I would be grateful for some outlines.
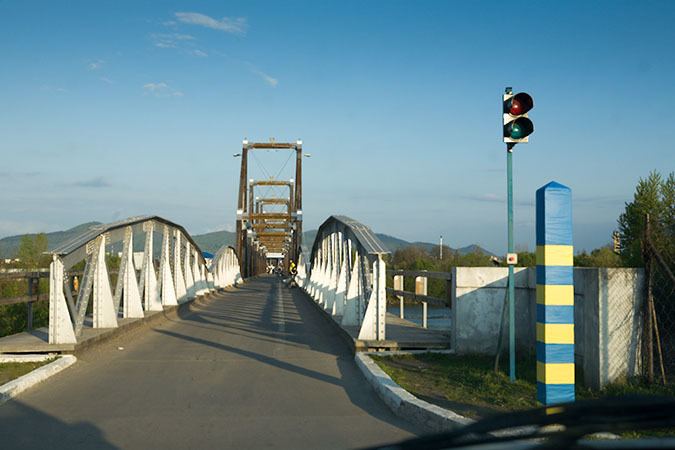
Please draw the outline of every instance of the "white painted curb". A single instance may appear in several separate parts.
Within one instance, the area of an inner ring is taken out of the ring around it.
[[[1,404],[16,396],[22,392],[38,384],[61,371],[74,364],[78,359],[72,355],[62,355],[59,359],[44,366],[38,368],[1,386],[0,387],[0,404]]]
[[[36,362],[40,362],[56,358],[58,354],[52,353],[47,354],[22,354],[18,355],[8,354],[0,354],[0,363],[17,363]]]
[[[424,426],[433,431],[439,432],[452,430],[475,422],[474,420],[419,399],[411,394],[396,383],[363,351],[355,354],[355,362],[379,396],[396,415],[405,419]]]

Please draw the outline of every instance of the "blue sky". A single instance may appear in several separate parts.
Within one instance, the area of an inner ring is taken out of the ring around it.
[[[351,215],[378,231],[410,240],[436,241],[441,233],[451,247],[477,243],[495,252],[506,251],[505,152],[500,133],[501,94],[506,85],[529,92],[536,101],[530,116],[537,128],[529,143],[515,148],[516,243],[522,248],[534,246],[534,197],[536,189],[552,179],[571,186],[574,197],[574,238],[577,249],[591,249],[607,243],[625,202],[630,200],[637,180],[655,169],[665,173],[675,170],[675,2],[489,2],[376,1],[364,2],[122,2],[0,1],[0,237],[27,232],[61,230],[92,219],[105,222],[138,214],[158,214],[186,226],[193,234],[233,228],[238,175],[241,140],[301,140],[312,157],[304,162],[305,229],[315,228],[330,214]],[[281,152],[260,155],[252,164],[257,175],[279,170],[288,155]],[[288,165],[280,176],[293,177]]]

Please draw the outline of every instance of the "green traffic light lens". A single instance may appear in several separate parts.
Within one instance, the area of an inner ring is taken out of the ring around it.
[[[523,128],[518,124],[514,124],[511,131],[511,138],[516,139],[521,139],[525,137]]]
[[[511,124],[510,129],[510,137],[513,139],[522,139],[530,135],[534,131],[534,127],[532,121],[527,118],[520,117]]]

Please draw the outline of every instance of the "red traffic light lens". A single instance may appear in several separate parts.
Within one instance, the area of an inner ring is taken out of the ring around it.
[[[512,115],[521,115],[526,113],[533,108],[533,99],[529,94],[525,93],[519,93],[515,95],[510,99],[509,113]]]

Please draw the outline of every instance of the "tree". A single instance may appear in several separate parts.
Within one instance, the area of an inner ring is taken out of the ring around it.
[[[43,267],[49,264],[49,256],[44,254],[48,251],[48,240],[46,234],[42,233],[35,235],[24,235],[21,239],[19,247],[17,252],[17,256],[20,260],[21,267],[28,269],[35,269]]]
[[[646,179],[640,179],[636,188],[633,201],[626,204],[625,211],[618,219],[618,223],[621,240],[621,260],[625,266],[634,267],[644,266],[641,243],[644,236],[647,214],[650,219],[651,240],[656,247],[672,251],[675,239],[675,172],[671,172],[666,180],[659,173],[653,170]]]
[[[592,250],[590,254],[584,251],[574,257],[574,266],[579,267],[621,267],[621,257],[614,252],[612,247],[609,245]]]

